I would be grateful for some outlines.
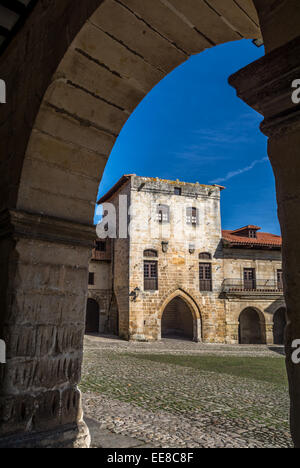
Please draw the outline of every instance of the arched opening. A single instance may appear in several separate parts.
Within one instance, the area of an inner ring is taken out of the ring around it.
[[[3,118],[3,178],[0,190],[3,197],[2,209],[15,208],[24,216],[23,222],[34,232],[31,248],[44,261],[57,261],[49,278],[53,283],[52,291],[58,291],[57,284],[63,289],[49,301],[43,293],[42,288],[37,288],[29,310],[37,303],[44,313],[39,315],[46,337],[49,332],[49,309],[64,310],[64,335],[69,337],[61,346],[54,365],[59,368],[67,350],[67,342],[77,343],[74,354],[76,361],[81,352],[81,341],[76,338],[83,331],[82,322],[85,306],[84,293],[74,302],[74,288],[69,292],[66,284],[62,286],[63,269],[80,243],[87,249],[85,254],[75,255],[68,265],[76,278],[87,265],[89,256],[84,238],[93,215],[93,206],[98,186],[98,178],[94,174],[100,174],[121,127],[132,110],[157,81],[187,57],[210,46],[242,37],[259,37],[258,18],[251,2],[236,15],[237,1],[228,9],[220,2],[212,9],[204,2],[194,2],[194,9],[189,2],[161,3],[163,21],[157,23],[156,9],[147,9],[147,2],[139,2],[131,9],[110,1],[87,2],[82,9],[67,8],[72,2],[65,0],[58,2],[39,2],[34,19],[14,42],[15,54],[12,60],[5,59],[4,75],[23,78],[10,80],[17,88],[14,92],[15,96],[21,96],[20,88],[26,89],[26,99],[13,99],[7,110],[8,119]],[[42,392],[39,382],[26,393],[23,380],[13,377],[24,373],[10,371],[5,377],[5,388],[12,388],[12,381],[15,389],[22,388],[23,403],[31,407],[33,395],[37,402],[45,398],[44,408],[51,408],[52,414],[41,411],[37,413],[38,427],[45,428],[45,421],[50,420],[55,412],[47,400],[57,391],[71,395],[76,392],[74,382],[56,382],[57,388],[49,378],[49,387]],[[298,36],[297,9],[293,14],[279,2],[280,12],[273,12],[276,21],[268,21],[264,34],[268,50]],[[11,369],[21,365],[21,359],[13,359],[18,352],[14,347],[14,327],[23,321],[25,307],[9,302],[3,313],[3,324],[7,317],[12,317],[11,308],[15,306],[14,315],[15,324],[8,320],[7,334],[11,348]],[[35,259],[31,264],[26,256],[24,271],[16,283],[12,274],[9,279],[9,289],[22,289],[31,275],[41,279],[40,266]],[[12,408],[7,428],[10,433],[28,430],[32,417],[30,409],[21,426],[18,411],[19,399]],[[20,262],[27,251],[25,229],[11,229],[20,219],[9,214],[9,229],[5,226],[5,232],[18,232]],[[278,162],[277,172],[287,174],[286,167],[294,168],[293,145],[284,141],[278,150],[278,161],[287,147],[291,149],[282,169]],[[15,57],[22,56],[25,34],[31,31],[32,61],[17,65]],[[9,271],[10,262],[15,262],[13,238],[8,252],[6,239],[2,246],[4,271]],[[279,200],[284,199],[289,203],[292,198],[290,177],[286,177],[287,182],[279,194]],[[64,405],[64,421],[70,423],[77,420],[70,405]],[[296,27],[278,27],[286,17],[291,17]],[[33,357],[25,355],[22,363],[29,373]],[[3,276],[3,304],[6,303],[7,279]],[[55,416],[61,425],[61,400]],[[57,320],[53,317],[52,327],[61,325],[60,314]],[[53,251],[49,255],[49,246],[42,243],[50,238]],[[35,367],[46,366],[36,355]],[[283,233],[287,240],[292,238],[293,229]],[[32,69],[36,70],[40,83],[32,79]],[[65,57],[54,77],[55,68],[67,50]],[[23,157],[33,125],[25,163]],[[278,115],[287,116],[287,109],[279,109]],[[96,6],[100,5],[91,20],[87,21]],[[284,212],[285,207],[281,208],[281,219],[287,219]],[[45,96],[38,116],[41,96]],[[290,219],[296,219],[292,206]],[[79,31],[74,44],[68,47]],[[15,128],[14,132],[8,132],[6,128]],[[38,328],[33,319],[32,328]],[[289,266],[292,278],[293,265]],[[66,22],[70,25],[66,34]],[[280,66],[274,69],[280,74]],[[49,30],[51,34],[40,33]]]
[[[161,322],[162,338],[182,338],[186,339],[193,340],[194,336],[194,321],[193,314],[190,308],[182,298],[178,297],[172,299],[166,307],[163,313]]]
[[[273,330],[274,344],[279,345],[283,345],[284,343],[284,336],[286,324],[286,310],[283,306],[282,308],[278,309],[274,315],[273,324]]]
[[[265,326],[265,322],[261,318],[259,314],[255,309],[251,308],[247,308],[240,314],[239,321],[239,344],[265,344],[265,332],[264,330]]]
[[[97,302],[93,299],[89,298],[87,302],[86,317],[85,333],[98,333],[99,331],[100,320],[99,311],[99,306]]]

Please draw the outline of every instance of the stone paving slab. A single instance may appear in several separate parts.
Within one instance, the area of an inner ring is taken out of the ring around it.
[[[91,438],[91,448],[118,448],[122,449],[131,448],[149,448],[153,446],[148,445],[144,442],[135,438],[118,434],[102,428],[100,422],[96,420],[89,418],[85,418],[85,421],[88,426],[90,432]]]

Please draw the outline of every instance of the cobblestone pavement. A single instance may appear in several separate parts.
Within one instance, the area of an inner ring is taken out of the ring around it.
[[[88,336],[85,342],[84,364],[82,385],[85,416],[99,422],[99,428],[137,441],[137,445],[172,448],[219,447],[291,447],[288,423],[288,395],[286,385],[272,383],[201,370],[172,364],[139,359],[136,354],[195,355],[242,356],[246,359],[251,356],[282,359],[283,349],[279,347],[270,349],[265,346],[249,346],[207,345],[175,340],[164,340],[158,343],[129,343],[111,338],[102,338]]]

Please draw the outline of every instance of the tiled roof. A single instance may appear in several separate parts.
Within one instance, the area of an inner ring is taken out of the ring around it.
[[[228,231],[230,230],[223,230],[222,232],[223,240],[227,243],[231,244],[233,246],[243,246],[247,248],[260,247],[266,247],[281,248],[282,244],[282,240],[281,236],[276,235],[269,233],[257,232],[257,238],[250,238],[239,235],[235,233],[241,230]]]
[[[251,230],[257,231],[261,230],[261,228],[257,226],[253,225],[249,225],[245,226],[236,230],[230,232],[235,233],[236,233],[248,230],[248,231]]]
[[[123,175],[115,185],[103,196],[98,200],[98,204],[100,205],[111,199],[110,198],[125,184],[125,183],[129,181],[134,174],[130,174],[126,175]]]

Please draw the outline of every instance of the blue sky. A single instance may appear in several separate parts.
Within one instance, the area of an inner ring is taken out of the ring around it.
[[[258,49],[250,41],[242,40],[213,48],[191,58],[161,81],[144,99],[126,123],[116,143],[109,160],[100,186],[99,195],[103,194],[125,173],[132,173],[142,176],[157,177],[175,180],[179,179],[187,182],[214,183],[226,186],[226,190],[222,194],[222,229],[235,229],[247,224],[254,224],[262,227],[264,231],[281,234],[277,219],[274,177],[271,166],[267,158],[267,139],[261,134],[259,127],[262,117],[237,98],[235,90],[230,87],[227,80],[230,75],[244,66],[260,58],[264,52],[263,48]]]

